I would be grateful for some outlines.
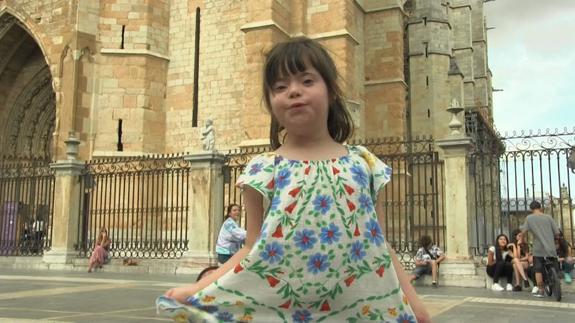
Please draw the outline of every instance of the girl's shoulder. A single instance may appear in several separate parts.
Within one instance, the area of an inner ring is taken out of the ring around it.
[[[488,250],[489,252],[493,252],[494,254],[495,250],[495,245],[494,247],[493,245],[489,247]]]

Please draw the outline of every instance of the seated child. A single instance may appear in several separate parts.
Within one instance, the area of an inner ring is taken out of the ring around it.
[[[439,264],[446,258],[442,251],[437,245],[433,245],[431,237],[429,235],[425,235],[420,238],[420,247],[417,252],[414,258],[416,266],[414,270],[414,275],[412,275],[411,280],[415,280],[419,279],[422,275],[427,274],[432,274],[432,285],[437,288],[437,279]]]

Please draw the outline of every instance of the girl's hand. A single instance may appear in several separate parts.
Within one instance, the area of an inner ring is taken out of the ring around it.
[[[200,291],[199,287],[198,289],[195,283],[194,284],[185,286],[169,289],[169,290],[165,292],[164,296],[174,299],[179,302],[185,304],[186,304],[186,299],[191,296],[195,295],[196,293]]]

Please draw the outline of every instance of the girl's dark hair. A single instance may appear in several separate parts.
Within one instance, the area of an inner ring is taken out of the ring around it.
[[[511,232],[511,242],[517,245],[518,241],[517,240],[517,235],[522,232],[520,229],[516,229]]]
[[[233,207],[237,206],[237,207],[241,209],[241,206],[235,203],[231,203],[233,204],[229,204],[226,210],[226,215],[225,213],[224,221],[229,218],[231,212]]]
[[[430,236],[428,235],[424,235],[420,237],[420,241],[419,242],[421,247],[427,249],[431,246],[432,240]]]
[[[205,275],[219,268],[219,266],[215,265],[214,266],[210,266],[206,268],[201,271],[196,279],[196,282],[200,281]]]
[[[274,117],[271,108],[270,97],[274,83],[281,78],[290,74],[294,74],[305,71],[310,65],[318,71],[326,85],[329,97],[328,128],[329,134],[336,142],[343,143],[351,136],[353,129],[353,123],[350,115],[346,108],[342,92],[337,82],[338,76],[337,69],[333,60],[324,47],[317,42],[306,37],[297,37],[284,42],[276,44],[267,54],[264,66],[263,85],[263,95],[266,106],[271,115],[270,136],[270,144],[274,150],[281,146],[280,136],[284,128]]]
[[[509,239],[506,234],[501,233],[496,237],[494,247],[495,245],[495,248],[496,260],[499,261],[503,260],[502,255],[501,248],[498,242],[499,238],[503,236],[506,240],[507,242],[504,248],[506,250],[509,243]]]

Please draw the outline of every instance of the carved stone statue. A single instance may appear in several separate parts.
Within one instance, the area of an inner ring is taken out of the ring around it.
[[[211,119],[207,119],[201,133],[202,137],[202,146],[204,151],[213,151],[215,146],[215,134],[213,126],[213,122]]]

